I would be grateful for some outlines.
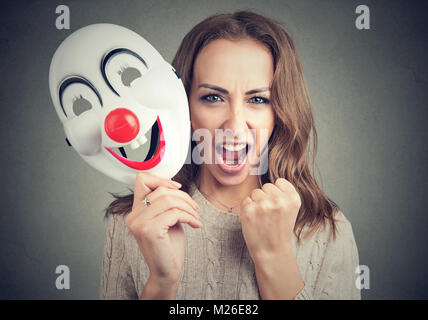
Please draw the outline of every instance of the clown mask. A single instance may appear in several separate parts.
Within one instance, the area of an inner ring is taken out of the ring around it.
[[[64,40],[55,52],[50,66],[49,77],[50,94],[57,113],[64,127],[67,143],[72,146],[87,163],[107,175],[130,186],[134,185],[137,171],[146,171],[164,178],[171,178],[177,173],[185,162],[189,147],[190,137],[189,111],[187,97],[179,75],[146,40],[134,32],[123,27],[110,24],[95,24],[79,29]]]

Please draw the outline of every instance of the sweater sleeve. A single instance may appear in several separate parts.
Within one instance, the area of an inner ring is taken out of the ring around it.
[[[297,300],[361,300],[361,293],[355,283],[357,276],[356,270],[359,264],[359,258],[358,251],[351,224],[340,211],[336,217],[337,234],[334,240],[331,233],[327,239],[323,257],[320,257],[320,269],[313,290],[310,290],[307,284],[295,298]]]
[[[129,299],[138,299],[138,295],[136,291],[132,276],[131,270],[128,259],[126,258],[125,241],[125,237],[127,230],[124,220],[124,215],[113,214],[108,217],[102,264],[100,287],[100,299],[107,299],[111,300],[116,299],[120,300]]]

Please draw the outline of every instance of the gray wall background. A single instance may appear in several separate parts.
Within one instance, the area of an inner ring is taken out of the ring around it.
[[[428,47],[427,38],[426,5],[417,1],[347,1],[343,0],[321,1],[242,1],[218,0],[212,1],[20,1],[2,2],[0,12],[0,72],[2,79],[0,90],[2,152],[1,154],[0,277],[0,299],[98,299],[98,294],[105,227],[102,211],[112,199],[108,192],[126,192],[126,188],[91,168],[65,143],[63,130],[54,110],[48,91],[48,71],[51,58],[57,46],[72,32],[88,24],[107,22],[123,25],[139,33],[158,49],[167,61],[171,61],[182,38],[196,24],[211,14],[251,8],[283,23],[295,41],[301,57],[314,106],[319,138],[317,162],[323,189],[341,208],[352,224],[359,250],[360,263],[370,267],[370,289],[362,292],[363,299],[428,299],[428,258],[426,237],[428,222],[425,200],[427,195],[427,110],[428,70],[425,57]],[[355,28],[355,7],[360,4],[367,4],[371,11],[371,30],[360,31]],[[71,30],[55,29],[55,7],[60,4],[68,5],[71,12]],[[71,271],[70,290],[59,291],[55,287],[55,267],[61,264],[69,266]]]

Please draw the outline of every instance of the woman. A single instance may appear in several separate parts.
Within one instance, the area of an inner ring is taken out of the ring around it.
[[[336,205],[319,188],[309,168],[309,136],[313,132],[312,173],[316,149],[316,131],[302,69],[294,44],[288,34],[274,21],[256,13],[243,11],[232,14],[221,14],[207,18],[192,29],[183,40],[172,64],[180,74],[188,95],[193,133],[203,133],[205,138],[192,143],[192,162],[185,165],[172,182],[147,173],[138,174],[133,194],[117,198],[107,209],[108,223],[101,281],[101,297],[111,299],[360,299],[360,292],[355,286],[358,252],[350,223]],[[263,154],[268,154],[268,163],[264,162]]]

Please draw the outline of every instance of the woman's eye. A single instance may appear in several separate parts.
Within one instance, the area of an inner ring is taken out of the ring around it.
[[[269,103],[269,100],[265,98],[261,97],[254,97],[250,98],[250,100],[251,103],[260,104],[265,103]]]
[[[212,94],[208,95],[206,95],[202,97],[202,100],[210,102],[216,102],[221,101],[221,99],[218,95]]]

